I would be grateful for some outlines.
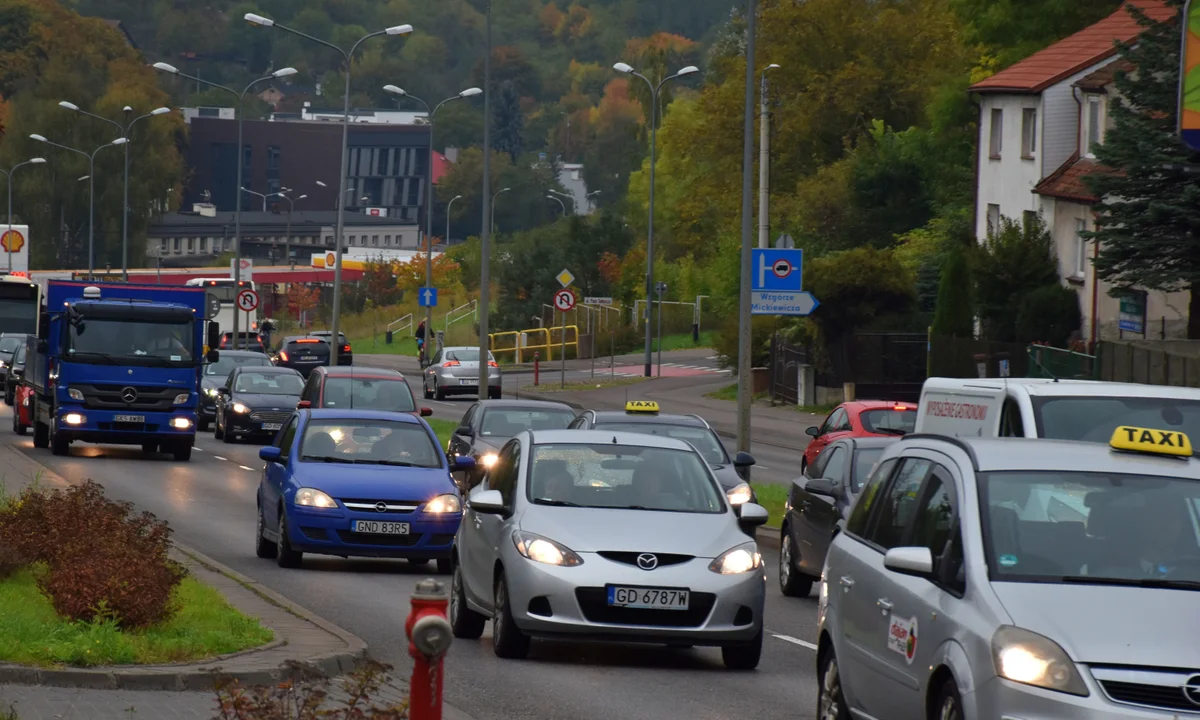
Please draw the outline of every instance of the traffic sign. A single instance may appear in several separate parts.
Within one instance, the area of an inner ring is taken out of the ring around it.
[[[573,309],[576,304],[576,298],[573,292],[568,289],[564,289],[557,292],[554,297],[554,305],[556,309],[564,313]]]
[[[420,289],[418,296],[419,307],[437,307],[438,303],[438,288],[424,287]]]
[[[802,279],[803,249],[752,249],[752,291],[771,291],[800,292],[802,288]]]
[[[563,288],[569,287],[575,279],[572,273],[568,269],[564,269],[555,277]]]
[[[236,298],[236,302],[239,309],[245,312],[250,312],[258,308],[259,300],[257,293],[252,290],[247,289],[239,292]]]
[[[804,291],[764,291],[755,289],[751,294],[751,315],[804,316],[810,315],[819,303],[811,293]]]
[[[613,297],[585,297],[583,301],[584,305],[613,305]]]
[[[786,233],[782,233],[775,241],[775,247],[781,249],[791,249],[795,248],[795,243],[793,237]]]
[[[209,320],[217,318],[220,313],[221,307],[220,299],[215,295],[209,293],[207,296],[208,304]]]

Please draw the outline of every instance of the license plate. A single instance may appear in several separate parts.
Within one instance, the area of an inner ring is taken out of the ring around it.
[[[473,379],[460,379],[460,385],[476,385],[478,380]]]
[[[379,521],[369,521],[357,520],[352,522],[352,531],[358,533],[363,533],[387,535],[407,535],[410,531],[410,525],[406,523]]]
[[[281,429],[282,425],[281,423],[263,423],[261,428],[265,431],[277,431]]]
[[[662,588],[624,587],[607,585],[608,603],[609,607],[623,607],[628,608],[684,611],[688,609],[690,592],[686,590]]]
[[[145,423],[145,416],[139,415],[115,415],[113,418],[113,422],[124,423]]]

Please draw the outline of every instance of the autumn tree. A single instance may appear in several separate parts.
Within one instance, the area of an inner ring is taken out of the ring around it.
[[[320,298],[320,290],[316,286],[312,287],[299,283],[289,284],[287,295],[288,308],[300,322],[306,313],[310,314],[317,308]],[[310,324],[313,318],[311,316],[307,318]]]

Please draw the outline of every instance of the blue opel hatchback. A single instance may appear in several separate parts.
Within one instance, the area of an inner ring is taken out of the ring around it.
[[[436,559],[439,572],[449,573],[452,544],[462,518],[462,499],[450,472],[474,468],[473,458],[461,458],[451,465],[431,428],[420,418],[407,414],[379,411],[308,409],[296,411],[277,436],[274,445],[259,450],[265,465],[257,497],[258,509],[256,551],[259,558],[275,558],[281,567],[299,567],[303,553],[351,557],[405,558],[418,565]]]

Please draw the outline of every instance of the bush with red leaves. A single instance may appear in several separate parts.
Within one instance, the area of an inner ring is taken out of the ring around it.
[[[28,559],[14,548],[0,540],[0,580],[6,579],[22,568],[28,565]]]
[[[296,678],[271,686],[261,686],[245,689],[236,681],[221,677],[216,679],[216,691],[219,711],[214,720],[408,720],[408,698],[389,705],[377,704],[371,700],[389,680],[391,666],[367,659],[342,681],[340,692],[329,692],[330,680],[315,670],[295,663],[289,663],[289,669]]]

